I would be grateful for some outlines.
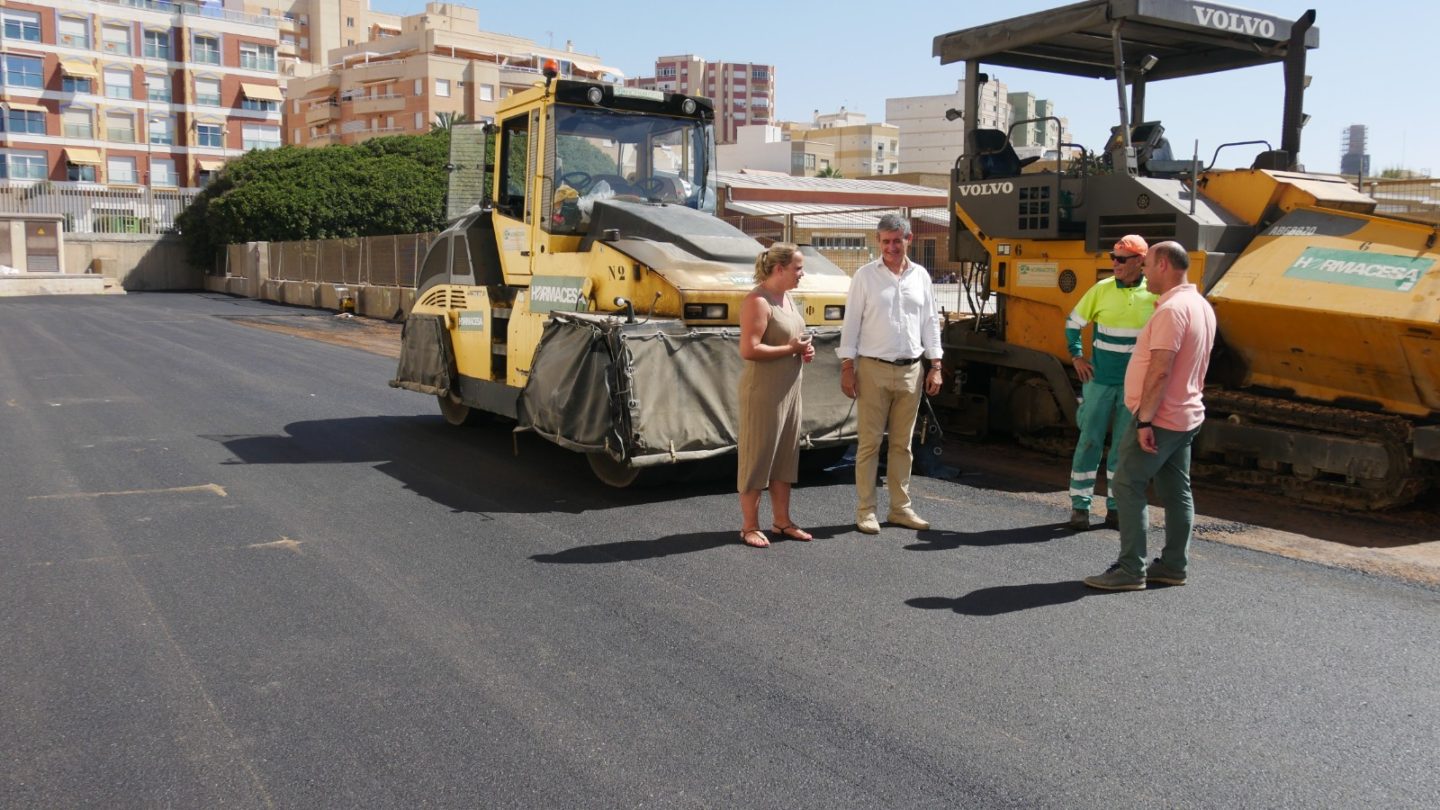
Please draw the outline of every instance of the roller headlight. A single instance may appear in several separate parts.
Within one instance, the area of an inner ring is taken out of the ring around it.
[[[604,98],[604,93],[602,88],[598,87],[590,87],[587,92],[587,99],[593,104],[597,105],[601,104]]]
[[[687,98],[682,102],[681,109],[685,115],[693,115],[698,107],[696,103],[693,99]]]
[[[728,316],[728,304],[700,304],[686,304],[683,311],[685,319],[702,320],[725,320]]]

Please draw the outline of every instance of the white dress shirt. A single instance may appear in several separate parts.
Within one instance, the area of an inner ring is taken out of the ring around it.
[[[925,267],[906,259],[904,270],[897,276],[885,265],[882,257],[856,270],[850,285],[837,355],[843,360],[862,356],[890,361],[924,356],[933,360],[942,358],[938,309],[934,300],[931,279]]]

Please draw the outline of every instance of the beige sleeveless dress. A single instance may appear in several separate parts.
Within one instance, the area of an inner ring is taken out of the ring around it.
[[[798,480],[802,361],[798,354],[773,360],[745,361],[739,388],[738,492],[766,489],[770,480],[794,483]],[[771,304],[769,322],[761,340],[763,345],[784,346],[805,330],[804,320],[786,295],[784,307]]]

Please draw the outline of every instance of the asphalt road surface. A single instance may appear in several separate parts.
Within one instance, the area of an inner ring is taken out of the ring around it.
[[[196,293],[0,300],[0,807],[111,807],[1434,807],[1440,794],[1440,592],[1208,542],[1196,543],[1190,585],[1115,595],[1087,591],[1078,581],[1114,559],[1114,532],[1064,533],[1053,505],[973,483],[916,479],[917,507],[937,528],[923,533],[888,527],[875,539],[853,531],[853,484],[845,472],[821,475],[797,490],[795,517],[818,537],[753,551],[737,543],[738,509],[728,479],[626,493],[593,482],[582,459],[500,425],[450,429],[428,397],[388,388],[393,359],[246,325],[239,317],[329,318],[324,314]]]

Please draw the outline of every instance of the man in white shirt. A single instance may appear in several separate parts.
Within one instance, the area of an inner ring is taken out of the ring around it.
[[[882,257],[858,269],[852,278],[837,355],[841,358],[841,385],[844,395],[858,400],[858,448],[856,458],[857,528],[865,534],[878,534],[876,483],[880,445],[888,429],[890,438],[887,470],[889,497],[888,522],[919,530],[928,529],[930,524],[914,512],[908,490],[912,463],[911,441],[923,389],[932,396],[939,392],[942,382],[939,318],[928,270],[908,259],[907,250],[911,237],[910,221],[896,214],[885,214],[877,227]]]

